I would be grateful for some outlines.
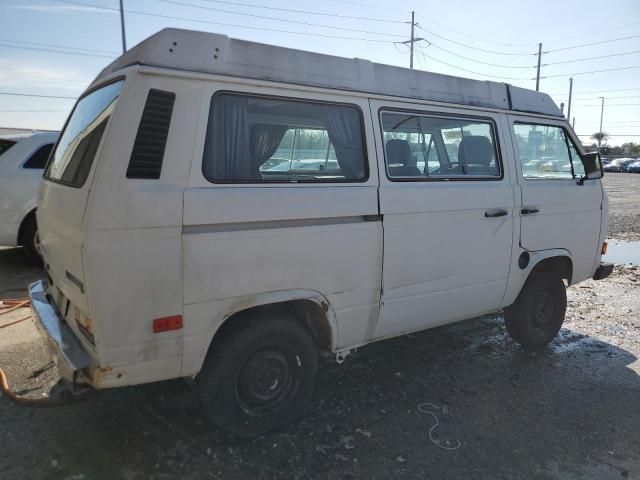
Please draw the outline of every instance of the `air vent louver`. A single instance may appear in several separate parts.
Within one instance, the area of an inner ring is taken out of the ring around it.
[[[163,159],[175,98],[175,93],[151,89],[147,98],[139,125],[126,175],[127,178],[142,179],[156,179],[160,178]]]

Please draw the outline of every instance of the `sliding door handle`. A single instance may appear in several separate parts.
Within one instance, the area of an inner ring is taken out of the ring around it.
[[[484,215],[487,219],[488,218],[500,217],[508,215],[508,211],[504,209],[492,209],[494,210],[489,210],[485,211]]]
[[[524,215],[534,214],[539,212],[539,209],[534,207],[526,207],[521,209],[521,214]]]

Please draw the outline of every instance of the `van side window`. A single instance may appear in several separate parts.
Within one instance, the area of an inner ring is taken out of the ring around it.
[[[214,95],[211,103],[203,159],[203,172],[206,178],[215,182],[323,182],[365,181],[368,175],[363,137],[361,112],[354,106],[225,93]]]
[[[501,178],[501,171],[497,155],[494,128],[491,122],[482,120],[384,111],[381,115],[387,172],[390,179],[402,179],[407,180],[428,179],[471,178],[475,177],[493,179]]]
[[[527,179],[566,179],[579,178],[584,175],[584,169],[578,152],[562,127],[536,124],[515,123],[513,127],[517,143],[523,177]]]
[[[50,153],[53,147],[53,144],[45,144],[38,149],[23,165],[23,168],[28,169],[44,169]]]

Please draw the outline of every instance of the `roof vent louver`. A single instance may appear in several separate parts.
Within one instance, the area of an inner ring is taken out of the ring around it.
[[[171,92],[150,89],[144,108],[135,140],[128,168],[126,174],[126,178],[141,179],[160,179],[163,158],[175,99],[175,94]]]

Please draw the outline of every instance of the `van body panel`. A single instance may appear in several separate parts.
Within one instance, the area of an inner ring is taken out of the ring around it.
[[[375,333],[375,337],[385,337],[451,322],[500,309],[507,284],[513,239],[514,187],[510,180],[508,157],[502,156],[502,179],[489,180],[417,181],[393,181],[387,176],[384,155],[379,153],[380,207],[383,216],[384,238],[383,292],[380,317]],[[379,116],[381,111],[409,111],[413,113],[478,117],[478,113],[456,109],[438,108],[412,103],[372,101],[371,106],[376,132],[375,139],[378,152],[384,152],[383,138]],[[495,123],[498,146],[502,152],[506,150],[500,134],[498,115],[484,114],[484,118]],[[486,218],[484,213],[493,209],[504,209],[508,214],[498,218]]]
[[[190,325],[189,335],[196,336],[188,341],[198,344],[197,350],[205,350],[221,318],[233,304],[255,305],[259,296],[265,292],[280,292],[309,291],[326,298],[336,317],[337,332],[334,348],[364,342],[378,316],[382,262],[382,225],[379,219],[377,173],[375,150],[369,139],[372,135],[366,100],[355,97],[298,92],[291,98],[355,105],[362,111],[369,164],[369,177],[363,182],[337,183],[307,183],[229,184],[213,183],[204,178],[202,171],[204,140],[208,123],[209,103],[201,110],[197,144],[201,147],[193,155],[189,185],[184,195],[183,248],[185,304],[185,322]],[[286,90],[235,85],[234,91],[250,94],[286,97]],[[217,90],[229,91],[229,85],[223,83],[211,85],[205,98],[211,99]],[[206,305],[205,315],[199,305]]]
[[[517,143],[514,142],[514,161],[518,175],[518,182],[522,198],[519,219],[521,226],[520,244],[524,250],[533,251],[560,249],[568,251],[573,266],[572,284],[591,278],[600,258],[601,226],[603,222],[603,189],[600,180],[586,180],[580,185],[577,179],[546,178],[524,178],[520,157],[526,152],[519,152]],[[550,119],[543,120],[534,117],[509,115],[512,132],[514,123],[526,123],[563,128],[578,149],[581,149],[581,144],[574,135],[567,122]],[[534,209],[539,211],[531,214],[525,214],[526,209]]]

